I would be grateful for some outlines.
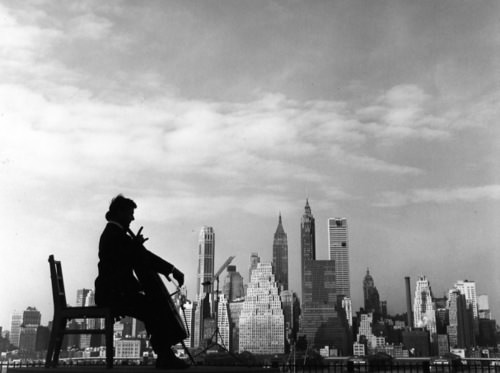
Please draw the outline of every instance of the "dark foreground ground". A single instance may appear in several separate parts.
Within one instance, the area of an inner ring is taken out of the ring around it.
[[[1,373],[88,373],[152,373],[173,372],[196,373],[224,373],[239,372],[258,373],[263,372],[268,373],[275,372],[279,372],[280,370],[276,368],[250,367],[196,366],[192,366],[187,369],[179,370],[164,370],[156,369],[152,366],[116,366],[111,369],[107,369],[103,366],[88,366],[66,367],[61,366],[56,368],[33,367],[9,368],[4,367]]]

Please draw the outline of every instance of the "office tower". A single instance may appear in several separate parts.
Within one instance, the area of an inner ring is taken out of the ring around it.
[[[380,303],[381,315],[384,319],[385,318],[388,316],[387,305],[387,301],[382,301]]]
[[[30,325],[23,325],[21,328],[19,346],[19,350],[21,354],[26,356],[35,352],[36,348],[36,341],[38,325],[34,325],[28,324]]]
[[[39,325],[37,329],[36,336],[36,345],[35,350],[38,351],[47,351],[50,337],[50,330],[47,326],[43,326]]]
[[[244,299],[241,298],[229,303],[229,313],[231,325],[230,329],[231,331],[230,351],[235,353],[239,351],[239,323],[241,312],[243,308],[244,303]]]
[[[276,231],[274,235],[273,248],[273,264],[275,277],[279,287],[288,290],[288,248],[287,235],[283,227],[281,214],[280,213],[278,225]]]
[[[301,219],[301,249],[302,273],[303,271],[303,265],[304,261],[312,260],[316,260],[315,234],[315,219],[312,213],[309,203],[307,198],[304,213]]]
[[[21,330],[20,329],[19,347],[20,351],[25,354],[30,354],[35,352],[36,346],[36,342],[37,330],[40,324],[41,320],[41,313],[34,307],[29,307],[23,312]]]
[[[475,319],[478,318],[478,310],[476,290],[476,284],[474,281],[465,280],[461,281],[457,281],[454,287],[460,291],[465,297],[467,304],[472,307],[473,315]]]
[[[22,313],[15,311],[14,311],[11,317],[10,338],[10,343],[15,346],[19,347],[20,338],[22,321],[23,315]]]
[[[293,324],[293,293],[289,290],[283,290],[280,292],[280,296],[284,318],[284,326],[285,348],[285,353],[289,352],[290,346],[290,341],[293,340],[292,334]]]
[[[350,297],[350,288],[349,255],[348,235],[347,226],[347,222],[345,218],[330,218],[328,221],[328,233],[329,259],[335,261],[337,295],[341,295]]]
[[[451,347],[467,348],[472,347],[474,341],[473,326],[473,318],[472,305],[467,304],[466,296],[457,289],[450,289],[448,297],[449,323],[447,328],[447,332],[449,339],[449,343]]]
[[[252,252],[254,253],[251,253],[250,260],[249,273],[248,282],[252,281],[251,280],[252,275],[252,271],[256,268],[257,268],[258,263],[260,263],[260,258],[256,252]]]
[[[231,302],[239,298],[244,297],[245,293],[243,281],[243,277],[236,270],[236,266],[230,264],[227,268],[227,274],[224,281],[223,289],[223,293],[228,301]]]
[[[373,318],[373,314],[371,313],[364,313],[360,315],[358,333],[356,341],[360,342],[362,341],[362,337],[365,337],[366,341],[370,341],[373,334],[372,329]]]
[[[352,301],[350,298],[346,297],[345,296],[342,300],[342,307],[344,310],[349,327],[352,327],[353,310],[352,309]]]
[[[414,320],[414,326],[417,328],[423,328],[429,331],[433,341],[433,336],[436,332],[436,325],[435,306],[433,302],[432,293],[429,281],[423,276],[418,279],[416,285],[414,297],[414,304],[413,308]]]
[[[410,277],[406,276],[408,277],[405,277],[405,281],[406,301],[407,321],[407,324],[410,329],[414,328],[413,327],[413,320],[414,322],[413,315],[413,311],[411,299],[411,294]]]
[[[474,281],[465,280],[459,281],[453,286],[457,289],[464,295],[468,306],[472,309],[473,319],[473,334],[477,337],[479,333],[479,316],[477,300],[476,288],[476,284]]]
[[[272,270],[272,265],[269,263],[258,263],[257,268],[252,271],[252,277],[247,289],[247,293],[240,316],[239,325],[240,330],[239,341],[239,351],[247,351],[256,354],[279,354],[284,352],[284,317],[277,285]]]
[[[220,337],[218,334],[216,337],[216,342],[224,346],[227,350],[231,349],[230,326],[230,321],[228,309],[228,300],[222,293],[219,297],[218,305],[217,324],[219,329]]]
[[[198,265],[198,273],[197,271],[198,281],[197,296],[199,301],[203,293],[212,293],[213,289],[213,284],[204,287],[202,283],[212,281],[214,274],[215,239],[215,236],[213,228],[208,226],[203,226],[200,231],[198,245],[199,258]]]
[[[41,321],[41,313],[35,308],[37,307],[27,307],[27,309],[23,312],[23,316],[22,321],[23,325],[36,325],[36,326],[40,325]]]
[[[93,290],[82,288],[84,289],[77,289],[76,300],[76,306],[80,307],[89,306],[86,302],[88,299],[88,294]],[[91,339],[91,335],[87,334],[85,335],[83,334],[79,336],[79,340],[78,347],[82,349],[90,347]],[[88,320],[79,319],[77,320],[81,325],[81,329],[89,329]]]
[[[347,320],[342,320],[337,311],[336,263],[332,260],[316,260],[315,243],[315,220],[307,199],[304,213],[301,220],[301,237],[302,297],[302,310],[300,330],[300,335],[305,335],[308,346],[322,348],[326,346],[337,347],[343,354],[348,352],[348,327]]]
[[[206,324],[205,321],[210,319],[211,316],[210,311],[211,306],[209,294],[202,294],[202,297],[196,304],[194,312],[193,338],[193,347],[199,347],[204,345],[205,341],[205,337],[207,334],[207,330],[208,321]]]
[[[378,320],[381,314],[379,294],[377,289],[375,286],[373,278],[370,274],[369,269],[367,269],[366,274],[363,280],[364,309],[366,313],[373,312],[375,321],[379,321]]]
[[[477,297],[478,309],[478,315],[480,319],[491,319],[491,312],[489,306],[489,300],[488,295],[482,294]]]
[[[79,289],[77,290],[76,301],[76,306],[81,306],[79,307],[86,306],[85,302],[88,294],[88,293],[92,290],[83,288],[84,289]]]
[[[192,339],[193,319],[194,315],[193,311],[194,309],[194,305],[191,301],[187,301],[184,305],[184,310],[180,309],[179,308],[179,312],[183,321],[185,321],[189,336],[184,340],[185,346],[189,348],[193,347]]]

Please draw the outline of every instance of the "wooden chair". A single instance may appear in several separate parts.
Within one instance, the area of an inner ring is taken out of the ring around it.
[[[106,307],[91,306],[87,307],[69,307],[66,302],[63,274],[60,261],[55,261],[53,255],[50,255],[48,260],[50,268],[54,308],[54,313],[49,343],[45,365],[47,367],[56,367],[58,363],[59,355],[64,335],[71,334],[105,334],[106,346],[106,368],[113,368],[113,329],[115,320],[110,308]],[[68,329],[67,324],[68,320],[75,319],[84,319],[87,318],[105,318],[105,329]]]

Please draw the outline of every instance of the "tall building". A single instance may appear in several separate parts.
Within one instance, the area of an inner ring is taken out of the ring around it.
[[[229,303],[229,314],[231,323],[230,328],[231,332],[230,351],[234,353],[239,352],[239,322],[242,309],[243,309],[244,301],[242,298]]]
[[[364,309],[366,313],[373,312],[375,321],[377,321],[381,313],[380,300],[378,291],[375,286],[373,278],[370,274],[369,269],[367,269],[366,274],[363,280]]]
[[[457,289],[453,289],[449,291],[448,299],[449,323],[447,328],[447,332],[449,339],[449,343],[450,347],[467,348],[472,347],[474,339],[473,328],[473,318],[472,305],[467,305],[466,296]]]
[[[76,300],[76,306],[80,307],[89,306],[86,301],[92,299],[88,297],[89,293],[94,292],[90,289],[81,288],[83,289],[77,289]],[[90,347],[91,341],[91,335],[87,334],[85,335],[83,334],[79,336],[79,343],[77,344],[79,348],[84,349]],[[85,319],[80,319],[76,321],[81,324],[81,329],[87,329],[90,327],[89,320]]]
[[[478,336],[479,332],[479,316],[477,296],[476,289],[476,284],[474,281],[464,280],[463,281],[459,281],[455,284],[455,288],[459,290],[465,297],[468,308],[469,306],[472,310],[473,318],[473,332],[474,336]]]
[[[248,278],[248,282],[252,281],[251,280],[252,275],[252,271],[256,268],[257,268],[258,263],[260,263],[260,258],[256,252],[252,252],[250,258],[249,274]]]
[[[197,271],[198,281],[197,296],[199,301],[204,292],[212,293],[213,288],[213,284],[204,287],[203,283],[206,282],[211,281],[214,275],[215,240],[215,236],[213,228],[208,226],[203,226],[200,231],[198,245],[199,258],[198,265],[198,273]]]
[[[194,315],[193,310],[193,303],[187,300],[184,304],[183,309],[181,309],[179,304],[179,315],[180,313],[182,320],[188,325],[186,325],[188,332],[189,335],[184,341],[186,347],[190,348],[193,346],[192,339],[193,319]]]
[[[287,235],[283,227],[281,214],[280,213],[278,225],[276,231],[274,235],[273,246],[273,261],[274,271],[275,277],[279,287],[281,287],[285,290],[288,290],[288,246]]]
[[[259,263],[256,269],[253,270],[252,277],[247,289],[247,293],[240,316],[239,325],[240,332],[239,339],[239,352],[247,351],[256,354],[278,354],[284,352],[284,317],[277,285],[272,270],[272,265],[269,263]]]
[[[228,301],[231,302],[239,298],[244,297],[245,293],[244,287],[243,278],[240,273],[236,271],[236,266],[230,264],[227,268],[227,274],[224,281],[223,289],[223,293]]]
[[[478,318],[478,305],[476,291],[476,284],[474,281],[465,280],[461,281],[456,281],[455,288],[459,290],[465,297],[467,304],[471,306],[472,308],[474,318]]]
[[[316,260],[315,232],[315,219],[312,213],[309,203],[307,198],[304,213],[301,219],[301,254],[302,262],[309,260]]]
[[[429,331],[432,341],[436,332],[436,310],[434,305],[430,283],[423,275],[417,281],[414,296],[413,314],[414,316],[414,326],[417,328],[423,328]]]
[[[228,301],[224,294],[219,295],[218,307],[217,324],[219,329],[220,337],[218,334],[216,337],[218,342],[228,350],[231,350],[230,325],[231,323],[229,313]]]
[[[10,337],[10,343],[15,346],[19,347],[20,338],[22,321],[23,319],[23,314],[19,312],[15,311],[14,311],[11,317]]]
[[[350,297],[350,282],[349,259],[349,248],[348,239],[347,220],[344,218],[330,218],[328,221],[328,233],[329,259],[335,261],[335,263],[337,294]]]
[[[305,335],[308,346],[321,348],[325,346],[335,347],[344,354],[350,349],[348,339],[348,325],[347,320],[342,319],[336,310],[337,304],[336,263],[332,260],[316,260],[315,243],[315,221],[307,199],[304,213],[301,220],[301,242],[302,292],[302,309],[300,330],[299,334]]]
[[[477,299],[478,303],[478,314],[480,319],[491,319],[491,312],[489,306],[489,299],[488,295],[484,294],[480,295],[479,295]]]
[[[36,342],[37,330],[40,325],[41,321],[41,313],[34,307],[28,307],[23,313],[22,325],[21,326],[19,344],[19,348],[22,353],[27,354],[34,353],[36,348]]]

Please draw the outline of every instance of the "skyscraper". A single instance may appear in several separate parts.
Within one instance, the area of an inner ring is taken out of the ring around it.
[[[251,281],[252,273],[252,271],[256,268],[257,268],[258,263],[260,263],[260,258],[256,252],[252,252],[250,258],[249,274],[248,281],[249,282]]]
[[[429,281],[423,276],[417,280],[414,297],[413,313],[414,315],[414,326],[418,328],[423,328],[429,331],[432,339],[434,339],[433,334],[436,334],[436,323],[435,306],[433,302],[432,292]]]
[[[36,326],[40,325],[41,319],[41,315],[40,311],[37,310],[36,307],[27,307],[27,309],[23,312],[22,323],[25,325],[36,325]]]
[[[92,290],[83,288],[81,289],[77,289],[76,300],[76,306],[81,307],[87,306],[91,305],[86,302],[94,298],[89,296],[89,294],[94,292]],[[80,340],[78,346],[82,349],[90,347],[91,341],[91,334],[85,334],[87,335],[81,334],[79,340]],[[82,329],[89,329],[95,320],[87,319],[80,319],[76,321],[80,323]]]
[[[247,351],[258,354],[276,354],[284,352],[284,317],[277,285],[272,270],[272,265],[269,263],[259,263],[252,273],[252,277],[247,289],[247,293],[240,316],[239,323],[239,351]]]
[[[337,295],[341,295],[350,297],[350,282],[349,259],[349,252],[348,237],[347,222],[345,218],[330,218],[328,221],[328,237],[329,259],[335,261],[336,282],[337,290]]]
[[[243,278],[240,273],[236,271],[236,266],[230,264],[227,268],[227,274],[225,278],[223,288],[223,292],[228,302],[231,302],[239,298],[244,297],[244,289]]]
[[[10,343],[17,347],[19,347],[21,328],[22,321],[23,317],[23,314],[17,311],[14,311],[11,317],[10,339]]]
[[[447,327],[447,332],[449,339],[449,344],[452,347],[467,348],[472,347],[474,338],[473,331],[473,320],[472,305],[467,304],[466,296],[457,289],[453,289],[449,291],[448,297],[449,323]]]
[[[465,297],[468,306],[470,305],[472,309],[474,318],[477,319],[478,317],[478,306],[476,288],[476,284],[474,281],[465,280],[461,281],[456,281],[455,288],[459,290]]]
[[[206,292],[211,293],[213,289],[213,283],[206,287],[202,285],[204,282],[211,281],[214,274],[214,266],[215,244],[215,236],[213,228],[208,226],[203,226],[200,231],[198,245],[199,258],[198,265],[198,273],[197,271],[198,281],[197,296],[199,301],[205,291]]]
[[[205,321],[213,315],[213,283],[211,283],[214,273],[215,240],[215,236],[213,228],[208,226],[203,226],[200,231],[198,243],[198,249],[199,255],[197,277],[198,277],[197,294],[197,303],[195,311],[195,316],[193,336],[193,341],[195,348],[204,343],[206,332],[206,325]],[[203,285],[203,283],[209,283],[209,285]]]
[[[366,274],[363,280],[363,284],[364,306],[365,312],[368,313],[373,312],[375,321],[377,321],[381,313],[380,304],[379,294],[377,289],[375,286],[373,278],[370,274],[369,269],[367,269]]]
[[[307,199],[304,213],[301,220],[301,242],[302,292],[302,316],[299,334],[305,335],[309,346],[324,347],[325,345],[337,347],[343,354],[348,352],[348,337],[347,332],[348,328],[347,319],[343,320],[336,310],[337,304],[336,263],[332,260],[316,260],[315,245],[315,221]]]
[[[227,349],[231,350],[230,325],[231,323],[229,314],[228,300],[223,293],[219,297],[218,305],[217,324],[219,329],[220,337],[218,334],[216,337],[218,342]]]
[[[307,260],[316,260],[315,234],[315,219],[312,212],[307,198],[305,207],[305,211],[301,219],[301,255],[302,261]]]
[[[280,213],[278,225],[276,231],[274,235],[273,248],[273,263],[275,278],[277,282],[280,287],[282,286],[284,290],[288,290],[288,248],[287,235],[285,232],[283,227],[281,214]]]
[[[34,307],[28,307],[23,313],[22,325],[21,326],[19,344],[19,349],[24,353],[34,353],[36,346],[36,342],[37,330],[40,325],[41,319],[41,313]]]

